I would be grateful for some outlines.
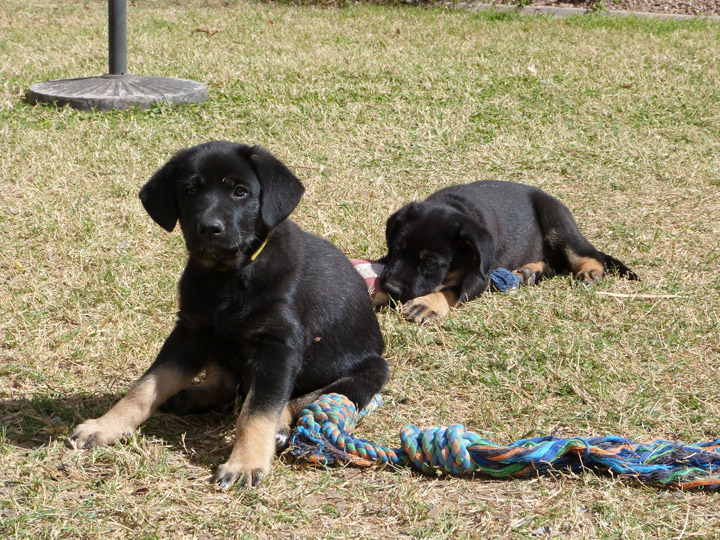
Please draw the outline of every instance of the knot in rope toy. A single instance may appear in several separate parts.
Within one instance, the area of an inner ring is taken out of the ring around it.
[[[406,426],[400,434],[401,448],[394,449],[378,445],[353,436],[357,422],[367,414],[383,405],[381,397],[377,394],[367,407],[358,413],[346,396],[327,393],[300,413],[290,452],[298,460],[324,465],[347,464],[366,466],[386,464],[410,465],[426,474],[435,475],[443,472],[455,476],[481,474],[496,478],[526,476],[558,470],[582,471],[586,469],[611,472],[656,486],[689,489],[720,490],[720,439],[691,445],[660,440],[646,445],[615,436],[564,439],[551,436],[525,439],[503,446],[488,441],[458,425],[446,427],[433,427],[423,430],[411,425]]]

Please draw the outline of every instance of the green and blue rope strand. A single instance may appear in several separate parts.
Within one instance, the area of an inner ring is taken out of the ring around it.
[[[435,475],[443,472],[455,476],[480,474],[498,478],[540,474],[556,470],[580,471],[587,469],[609,471],[651,485],[684,489],[720,490],[720,440],[687,444],[658,440],[650,444],[636,443],[624,438],[612,436],[564,439],[551,436],[525,439],[503,446],[488,441],[458,425],[420,429],[409,424],[400,433],[401,447],[396,449],[381,446],[353,436],[357,421],[383,404],[379,393],[360,414],[346,397],[338,394],[328,394],[321,397],[300,413],[290,452],[297,459],[327,465],[338,463],[365,466],[385,464],[409,465],[427,474]]]

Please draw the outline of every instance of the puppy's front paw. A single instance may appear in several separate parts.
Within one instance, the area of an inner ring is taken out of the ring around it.
[[[78,426],[70,436],[70,441],[73,446],[78,449],[86,449],[99,446],[110,445],[124,437],[131,435],[133,430],[126,426],[99,418],[88,420]]]
[[[450,308],[444,296],[440,293],[432,293],[411,300],[403,305],[402,311],[405,318],[420,324],[424,324],[429,322],[436,318],[444,316],[449,312]]]
[[[239,481],[241,486],[249,486],[254,487],[258,486],[262,479],[270,472],[270,465],[258,467],[246,466],[240,463],[229,461],[219,467],[214,479],[215,483],[222,489],[228,489],[234,484]]]

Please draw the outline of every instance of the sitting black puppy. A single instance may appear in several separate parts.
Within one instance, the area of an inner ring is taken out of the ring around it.
[[[214,480],[225,489],[240,479],[255,486],[269,471],[276,446],[284,444],[298,411],[323,393],[336,392],[348,396],[360,409],[385,384],[390,370],[382,355],[385,345],[363,281],[345,256],[329,242],[305,232],[286,218],[299,203],[305,188],[283,164],[263,148],[215,140],[179,152],[146,183],[139,195],[150,217],[170,232],[179,221],[190,258],[179,283],[179,309],[177,323],[152,365],[121,400],[102,417],[82,423],[70,437],[79,449],[109,444],[134,431],[163,403],[180,413],[210,409],[232,403],[239,393],[244,399],[236,426],[236,441],[229,460],[219,468]],[[200,385],[188,385],[204,369],[207,375]]]
[[[403,311],[406,317],[417,322],[424,322],[447,313],[449,309],[481,295],[489,286],[489,276],[496,268],[506,268],[514,271],[526,285],[533,285],[548,276],[558,273],[571,273],[583,282],[599,282],[609,268],[632,280],[638,277],[619,260],[598,250],[581,234],[569,209],[561,202],[538,188],[510,182],[488,180],[444,188],[431,195],[425,201],[408,203],[389,218],[386,225],[387,255],[380,260],[385,264],[381,277],[381,286],[390,296],[404,304]]]

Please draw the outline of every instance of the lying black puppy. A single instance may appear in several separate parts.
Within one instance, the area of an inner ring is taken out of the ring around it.
[[[386,264],[381,276],[381,286],[391,297],[402,302],[405,316],[417,322],[423,322],[446,313],[460,303],[476,298],[488,288],[490,275],[497,267],[510,269],[520,276],[524,284],[533,285],[545,277],[558,273],[571,273],[584,282],[599,282],[609,268],[630,279],[637,279],[637,275],[631,271],[619,260],[595,249],[580,232],[569,209],[557,199],[537,188],[516,183],[489,180],[443,188],[422,201],[407,204],[388,219],[386,229],[388,253],[381,261]]]
[[[300,181],[266,149],[222,141],[214,141],[180,151],[146,183],[139,195],[150,217],[170,232],[179,221],[190,257],[179,284],[179,311],[176,326],[162,347],[156,360],[121,400],[102,417],[82,423],[70,437],[79,449],[109,444],[135,431],[162,403],[179,413],[207,410],[233,402],[238,392],[244,399],[236,426],[236,441],[229,460],[219,468],[214,480],[225,489],[240,479],[255,486],[269,471],[276,446],[284,444],[299,410],[323,393],[334,392],[346,395],[361,408],[384,386],[390,370],[382,355],[385,345],[363,281],[344,255],[329,242],[305,232],[286,218],[298,204],[304,191]],[[207,373],[201,385],[187,385],[204,369]]]

